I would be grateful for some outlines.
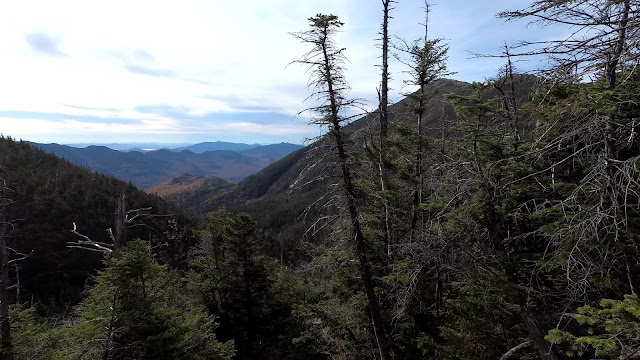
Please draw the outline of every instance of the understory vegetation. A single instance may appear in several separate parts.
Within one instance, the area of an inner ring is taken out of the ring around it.
[[[541,43],[524,43],[503,50],[504,65],[491,80],[469,84],[456,93],[442,94],[440,85],[451,74],[447,67],[447,44],[443,39],[389,40],[394,0],[382,0],[380,43],[382,52],[380,104],[357,132],[348,130],[359,101],[351,98],[344,68],[347,52],[333,38],[343,25],[337,16],[319,14],[309,19],[309,30],[291,34],[310,48],[297,62],[310,76],[312,123],[327,128],[321,158],[300,172],[301,184],[331,184],[313,199],[291,196],[308,210],[302,216],[316,219],[303,237],[280,239],[260,228],[248,214],[217,210],[199,222],[155,197],[137,192],[132,186],[78,168],[12,139],[0,139],[0,334],[3,359],[357,359],[640,359],[640,169],[640,74],[636,68],[640,59],[640,0],[533,1],[526,9],[499,14],[504,20],[528,19],[541,25],[562,24],[572,27],[574,35]],[[389,57],[395,55],[404,67],[393,71],[408,74],[406,99],[392,107],[388,102]],[[526,56],[543,57],[547,65],[528,74],[519,73],[513,61]],[[287,217],[273,220],[279,228],[300,227],[301,216],[287,212]],[[260,211],[274,213],[293,204],[272,204]],[[308,161],[303,156],[284,161]]]

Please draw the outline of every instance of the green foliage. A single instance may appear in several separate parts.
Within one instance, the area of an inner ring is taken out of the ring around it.
[[[59,358],[59,349],[64,345],[62,333],[64,324],[49,323],[46,319],[41,318],[37,313],[34,307],[22,305],[16,305],[11,308],[10,316],[12,320],[12,329],[13,345],[15,353],[17,359],[27,359],[42,360]]]
[[[574,335],[570,332],[557,329],[550,330],[546,338],[550,343],[561,345],[568,356],[582,356],[588,354],[601,358],[618,358],[625,355],[628,350],[637,348],[640,335],[640,300],[636,294],[626,295],[623,300],[601,299],[599,307],[585,306],[578,308],[578,313],[573,316],[578,323],[581,335]]]
[[[12,205],[8,208],[10,219],[19,219],[10,235],[9,246],[21,253],[34,253],[28,261],[19,262],[22,300],[32,298],[52,312],[62,312],[69,304],[74,305],[80,301],[84,284],[101,264],[102,254],[65,248],[66,242],[75,240],[69,231],[75,221],[79,232],[96,241],[109,243],[110,239],[105,229],[115,227],[114,215],[117,199],[123,191],[126,195],[126,208],[131,209],[151,207],[154,214],[171,214],[188,233],[196,221],[192,216],[187,216],[183,211],[173,208],[157,197],[147,194],[124,182],[108,176],[92,172],[30,146],[28,143],[0,137],[0,175],[11,189]],[[149,227],[134,227],[128,231],[129,239],[138,237],[150,238],[155,243],[164,242],[163,233],[167,226],[165,217],[146,220]],[[181,244],[172,244],[172,254],[165,254],[162,260],[176,264],[182,260],[190,244],[191,236],[185,236]]]
[[[516,289],[504,276],[500,277],[494,276],[489,278],[477,276],[473,276],[463,283],[452,283],[453,292],[445,303],[446,321],[440,328],[444,343],[441,347],[446,359],[497,359],[511,347],[523,342],[526,337],[526,332],[519,317],[520,306],[509,301],[514,298],[513,294]]]
[[[94,359],[104,356],[105,352],[110,352],[109,358],[170,359],[231,359],[235,352],[232,341],[223,343],[217,340],[214,334],[216,324],[213,317],[207,314],[202,304],[187,293],[184,282],[177,273],[158,263],[151,254],[149,246],[143,241],[138,240],[128,243],[119,256],[108,258],[105,262],[106,268],[96,277],[96,284],[90,291],[88,296],[76,310],[77,314],[72,326],[63,332],[68,346],[59,349],[60,357],[67,358]]]
[[[275,259],[264,255],[268,244],[266,234],[245,214],[232,215],[224,210],[208,214],[206,228],[201,235],[202,241],[200,254],[191,261],[190,287],[202,298],[210,313],[214,314],[220,320],[221,326],[217,333],[223,339],[233,339],[237,346],[239,358],[250,358],[256,356],[276,356],[275,351],[281,352],[277,357],[282,358],[292,344],[291,339],[299,331],[297,323],[290,318],[292,308],[303,295],[304,290],[298,278]]]
[[[325,354],[336,359],[374,358],[375,350],[368,345],[371,333],[369,316],[366,312],[367,300],[361,289],[361,283],[356,274],[359,273],[356,260],[352,249],[339,247],[335,249],[325,249],[325,252],[313,258],[304,273],[309,291],[306,295],[305,300],[294,307],[293,316],[304,325],[304,329],[294,342],[315,349],[318,353]]]

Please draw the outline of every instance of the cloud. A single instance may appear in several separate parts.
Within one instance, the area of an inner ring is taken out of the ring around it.
[[[249,133],[241,129],[258,130],[250,141],[264,143],[268,140],[300,142],[300,136],[266,136],[292,126],[303,126],[304,120],[293,118],[300,111],[315,104],[308,96],[306,69],[287,65],[310,49],[288,34],[308,29],[308,17],[320,12],[338,14],[345,25],[335,39],[349,58],[345,75],[352,88],[350,96],[365,98],[369,109],[375,109],[380,78],[380,50],[376,47],[381,17],[380,3],[373,7],[370,0],[250,0],[230,2],[221,7],[213,1],[161,2],[152,0],[95,2],[76,0],[49,1],[37,0],[39,12],[34,12],[32,1],[14,1],[0,13],[0,43],[3,65],[0,69],[0,111],[24,111],[0,117],[0,127],[4,131],[23,122],[46,136],[43,126],[49,124],[49,140],[61,139],[67,131],[85,140],[72,126],[89,123],[112,124],[121,130],[113,140],[117,142],[144,132],[143,123],[133,121],[123,124],[118,120],[172,121],[174,125],[191,127],[224,126],[219,135],[181,137],[179,141],[230,139],[236,130],[240,141]],[[495,18],[495,13],[508,7],[524,7],[530,0],[495,0],[490,2],[451,0],[435,5],[429,24],[429,36],[450,39],[449,68],[459,73],[452,78],[471,81],[494,75],[502,59],[469,59],[469,51],[479,53],[499,53],[504,41],[511,44],[519,40],[558,37],[557,30],[550,28],[527,30],[526,23],[505,23]],[[396,3],[390,30],[393,35],[411,40],[424,35],[422,1]],[[401,92],[413,90],[404,86],[406,68],[391,58],[391,100],[398,101]],[[149,125],[158,139],[166,128]],[[62,61],[49,61],[42,53],[50,58],[73,54]],[[167,128],[166,140],[175,135],[173,126]],[[314,136],[322,130],[304,125]],[[519,68],[527,70],[530,63],[519,63]],[[230,123],[243,123],[234,129]],[[58,39],[65,40],[61,48]]]
[[[188,107],[178,107],[166,105],[146,105],[136,107],[134,110],[145,116],[168,118],[178,121],[189,121],[196,126],[209,127],[224,123],[226,124],[237,123],[246,123],[268,125],[285,124],[293,119],[293,115],[276,112],[273,108],[265,106],[247,106],[235,108],[228,112],[211,112],[199,113]]]
[[[137,50],[133,52],[133,57],[134,55],[135,59],[143,61],[153,61],[154,59],[154,57],[149,53],[143,50]]]
[[[74,121],[86,123],[103,123],[124,124],[141,123],[141,120],[130,118],[110,117],[82,114],[71,114],[48,112],[22,111],[0,111],[0,122],[5,122],[5,119],[22,119],[26,120],[33,119],[37,119],[47,121],[53,123],[59,123],[67,121]],[[88,108],[84,108],[83,110],[88,110]]]
[[[104,111],[115,112],[120,110],[121,109],[114,108],[110,108],[94,107],[77,105],[67,104],[62,104],[65,106],[73,109],[80,110],[87,110]]]
[[[176,72],[166,69],[153,68],[141,65],[131,64],[125,64],[125,69],[131,72],[139,74],[152,76],[163,77],[176,77]]]
[[[42,33],[31,33],[26,36],[26,40],[29,45],[36,51],[47,55],[54,56],[66,56],[58,47],[58,41],[46,34]]]

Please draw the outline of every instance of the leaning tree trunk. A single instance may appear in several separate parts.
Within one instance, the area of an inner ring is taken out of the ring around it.
[[[521,304],[520,309],[520,316],[526,328],[530,338],[534,341],[542,360],[558,360],[559,358],[552,346],[545,338],[546,333],[540,325],[526,304]]]
[[[335,141],[342,175],[344,189],[346,193],[348,210],[350,215],[352,230],[355,242],[356,253],[360,264],[360,270],[363,283],[368,304],[368,309],[374,333],[375,340],[378,346],[381,360],[391,360],[391,355],[390,344],[387,338],[385,327],[382,318],[380,306],[376,295],[371,268],[367,254],[367,244],[361,228],[358,211],[355,200],[356,196],[348,164],[348,157],[346,153],[344,143],[341,134],[336,90],[334,90],[332,68],[327,52],[326,47],[322,43],[324,59],[324,79],[326,79],[330,103],[331,131]]]

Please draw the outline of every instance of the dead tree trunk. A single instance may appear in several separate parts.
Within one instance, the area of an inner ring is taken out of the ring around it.
[[[0,334],[1,338],[0,345],[0,359],[5,360],[14,360],[11,332],[11,325],[9,315],[9,270],[10,264],[8,251],[7,238],[8,228],[10,224],[7,219],[7,207],[12,201],[4,196],[8,189],[4,180],[0,178]]]
[[[113,255],[117,255],[119,250],[126,240],[127,224],[127,215],[125,199],[125,194],[123,190],[118,200],[115,216],[115,232],[113,248]]]
[[[391,256],[390,246],[392,242],[391,217],[390,213],[389,202],[384,193],[389,189],[389,182],[387,174],[387,165],[388,161],[387,156],[388,122],[389,120],[388,101],[388,88],[389,74],[388,70],[389,46],[388,24],[391,0],[383,0],[382,46],[382,76],[379,100],[380,141],[379,146],[379,171],[381,190],[383,193],[383,210],[384,230],[383,239],[387,256],[389,259]]]
[[[326,73],[328,92],[330,96],[331,122],[332,127],[331,132],[335,141],[342,175],[343,184],[347,199],[347,205],[350,216],[352,230],[355,242],[356,253],[360,264],[360,269],[366,296],[367,296],[368,308],[374,332],[375,339],[379,349],[381,360],[390,360],[390,344],[387,338],[385,329],[378,300],[375,294],[375,287],[369,261],[367,254],[367,246],[365,238],[362,231],[356,201],[356,196],[348,163],[348,157],[346,153],[340,126],[336,92],[334,90],[331,72],[332,67],[326,49],[323,49],[324,55],[324,69]]]
[[[526,304],[521,304],[520,309],[520,316],[526,328],[530,338],[534,341],[542,360],[558,360],[559,358],[552,346],[545,338],[546,332],[542,328]]]

